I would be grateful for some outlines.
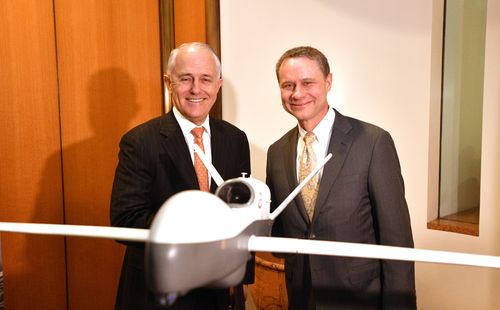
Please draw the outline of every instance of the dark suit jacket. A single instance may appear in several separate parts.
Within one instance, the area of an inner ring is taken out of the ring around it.
[[[116,170],[111,199],[110,211],[111,225],[122,227],[149,228],[154,216],[162,204],[170,197],[178,192],[190,189],[199,189],[195,172],[188,148],[180,127],[172,111],[165,115],[147,122],[134,128],[124,135],[120,143],[119,163]],[[212,163],[224,179],[239,177],[242,172],[250,173],[250,158],[248,141],[245,133],[227,122],[210,118]],[[116,309],[155,309],[151,294],[146,292],[144,274],[144,245],[140,243],[128,243],[124,259],[117,297]],[[213,309],[217,301],[217,290],[197,289],[180,298],[171,309]],[[215,192],[216,184],[212,179],[210,191]],[[253,278],[253,269],[250,269],[249,281]]]
[[[409,214],[404,194],[404,185],[395,146],[389,133],[375,126],[352,118],[346,117],[335,111],[336,115],[328,152],[334,154],[323,170],[312,224],[308,220],[302,199],[299,194],[278,218],[273,227],[273,235],[287,237],[413,247],[413,242]],[[316,309],[377,309],[416,308],[414,263],[358,258],[321,256],[286,255],[285,260],[285,270],[290,309],[307,309],[304,285],[304,276],[310,277],[310,283],[316,303]],[[298,129],[295,127],[269,147],[267,161],[267,180],[273,199],[272,208],[276,207],[297,186],[296,167]]]

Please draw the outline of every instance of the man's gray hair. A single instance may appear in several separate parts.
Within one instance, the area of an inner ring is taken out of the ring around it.
[[[170,76],[173,70],[174,70],[176,58],[180,50],[192,48],[197,49],[206,49],[210,51],[214,58],[216,65],[218,73],[218,77],[221,78],[221,63],[217,55],[213,49],[207,44],[202,42],[191,42],[189,43],[185,43],[176,48],[171,51],[168,61],[166,75]]]

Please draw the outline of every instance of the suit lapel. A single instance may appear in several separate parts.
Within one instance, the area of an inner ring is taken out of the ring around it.
[[[294,190],[298,183],[296,176],[296,160],[297,152],[296,148],[298,136],[298,131],[296,128],[289,136],[289,140],[285,144],[285,148],[283,151],[284,163],[284,167],[291,167],[290,169],[286,169],[287,180],[289,186],[290,192]]]
[[[346,117],[345,117],[335,110],[336,115],[328,149],[328,153],[332,153],[332,157],[328,163],[324,166],[317,199],[313,220],[320,213],[320,209],[324,204],[329,192],[333,185],[348,155],[350,147],[351,147],[353,138],[348,134],[352,127]]]
[[[178,170],[178,174],[184,181],[188,188],[199,188],[194,168],[191,159],[190,153],[180,126],[176,120],[172,111],[171,111],[161,120],[160,127],[160,132],[163,137],[164,148],[165,152],[175,164],[175,166]]]

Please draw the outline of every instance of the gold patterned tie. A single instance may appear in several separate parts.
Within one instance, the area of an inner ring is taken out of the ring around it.
[[[194,152],[194,166],[198,181],[199,185],[201,191],[209,192],[209,186],[208,173],[207,169],[201,160],[196,152]],[[201,149],[204,153],[203,139],[204,127],[195,127],[191,132],[194,137],[194,141]]]
[[[309,132],[303,137],[304,143],[304,148],[301,156],[299,160],[299,181],[302,182],[307,176],[316,166],[316,157],[312,145],[316,139],[316,137],[313,132]],[[318,190],[318,174],[316,174],[307,184],[302,190],[301,193],[307,213],[310,221],[312,221]]]

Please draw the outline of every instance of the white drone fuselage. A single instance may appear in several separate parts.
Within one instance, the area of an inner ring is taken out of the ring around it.
[[[273,222],[270,218],[270,192],[265,183],[253,178],[240,177],[226,181],[219,186],[215,194],[194,190],[181,192],[168,199],[156,215],[151,227],[146,249],[146,282],[152,292],[158,294],[184,294],[194,287],[231,287],[240,283],[245,273],[246,263],[251,256],[248,250],[248,241],[251,236],[268,236]]]

